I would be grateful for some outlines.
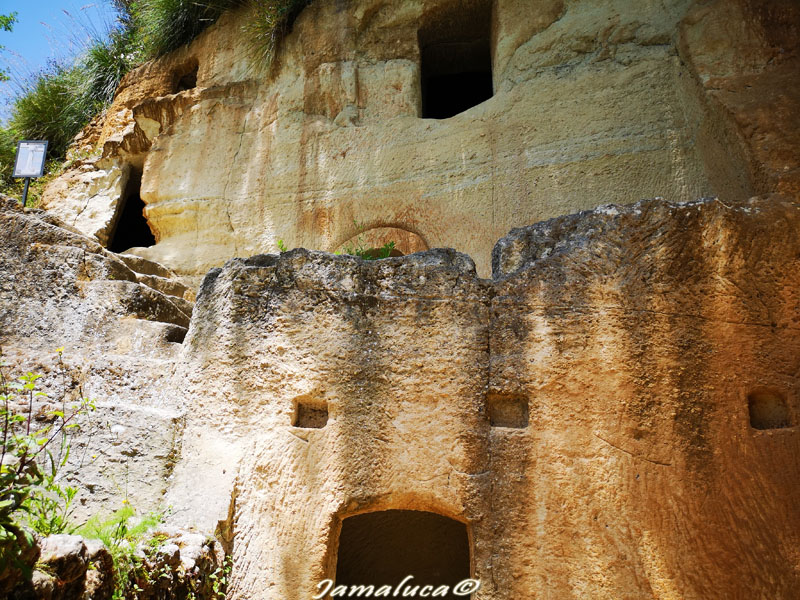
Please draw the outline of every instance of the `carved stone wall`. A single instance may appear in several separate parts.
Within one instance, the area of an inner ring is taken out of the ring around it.
[[[194,281],[229,258],[276,251],[279,238],[289,246],[334,251],[365,229],[382,245],[397,228],[415,237],[394,239],[404,253],[432,247],[453,247],[472,256],[482,277],[489,275],[491,246],[511,228],[610,202],[625,204],[656,195],[676,202],[717,195],[727,202],[775,191],[797,195],[798,33],[800,14],[791,0],[779,2],[671,0],[657,3],[616,0],[460,0],[360,0],[344,4],[330,0],[317,0],[302,12],[267,73],[252,64],[242,29],[248,14],[231,12],[186,48],[136,70],[125,79],[99,130],[102,153],[68,172],[48,189],[44,203],[66,221],[105,243],[117,225],[121,193],[131,169],[143,169],[141,194],[157,245],[134,251],[163,263]],[[446,60],[430,49],[439,41],[459,42],[467,49],[484,34],[491,57],[492,98],[449,119],[423,118],[423,61]],[[197,88],[184,89],[179,80],[195,68]]]
[[[761,593],[788,599],[800,592],[795,556],[800,517],[794,501],[800,464],[800,362],[799,206],[775,197],[730,204],[714,199],[681,204],[647,200],[628,207],[607,206],[513,231],[495,246],[493,280],[480,280],[467,256],[444,249],[375,262],[304,251],[234,260],[209,274],[203,283],[177,375],[189,413],[181,457],[167,499],[206,529],[218,520],[234,555],[233,598],[309,598],[319,581],[335,576],[341,520],[365,512],[390,509],[430,511],[465,523],[470,533],[472,574],[483,582],[476,599],[517,599],[541,589],[553,597],[743,598]],[[760,393],[787,419],[763,426],[751,411]]]

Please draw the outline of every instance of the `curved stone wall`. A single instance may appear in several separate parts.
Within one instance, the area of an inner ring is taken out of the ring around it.
[[[554,597],[742,598],[760,594],[789,598],[800,592],[794,558],[800,519],[794,500],[800,468],[800,347],[799,210],[798,204],[773,197],[728,204],[716,198],[681,204],[652,200],[625,207],[607,206],[512,231],[494,247],[494,280],[479,280],[470,259],[449,249],[372,262],[303,250],[231,261],[204,279],[176,378],[189,414],[180,458],[167,499],[205,529],[220,521],[235,558],[231,598],[309,598],[320,581],[334,577],[341,521],[354,514],[389,509],[429,511],[466,523],[470,534],[472,575],[483,582],[476,599],[518,599],[544,589]],[[768,392],[782,404],[783,421],[761,421],[752,404]],[[300,404],[328,411],[326,420],[297,421]],[[204,493],[196,492],[201,472]]]

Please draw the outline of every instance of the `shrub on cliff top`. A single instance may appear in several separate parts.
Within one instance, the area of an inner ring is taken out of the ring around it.
[[[74,136],[112,101],[122,77],[131,69],[146,60],[160,56],[188,43],[215,21],[227,10],[246,6],[253,12],[243,29],[248,39],[255,67],[269,67],[278,43],[290,28],[295,18],[312,0],[109,0],[119,9],[120,19],[105,38],[90,30],[91,41],[73,66],[54,64],[21,84],[21,89],[13,103],[10,125],[0,132],[0,191],[14,192],[17,186],[10,176],[16,139],[47,139],[50,143],[47,156],[55,160],[62,160]]]
[[[55,162],[47,167],[49,172],[64,159],[68,147],[77,133],[112,100],[121,79],[134,66],[143,60],[141,50],[134,29],[120,24],[109,32],[105,39],[98,34],[72,66],[53,63],[47,68],[31,76],[25,81],[18,81],[19,91],[12,105],[10,122],[7,127],[0,128],[0,191],[17,194],[22,181],[11,178],[17,139],[45,139],[49,140],[48,155]],[[43,181],[35,180],[34,188]]]
[[[12,109],[11,128],[23,139],[45,139],[49,141],[48,154],[52,156],[63,156],[70,142],[88,121],[95,112],[97,107],[90,97],[79,92],[84,86],[82,70],[76,67],[68,69],[58,65],[53,65],[50,70],[37,74],[27,85],[23,93],[15,101]]]
[[[278,42],[286,32],[302,9],[309,4],[310,0],[115,0],[122,13],[128,15],[133,26],[137,31],[148,58],[160,56],[187,44],[228,10],[246,6],[253,12],[245,28],[255,58],[266,64],[270,63]]]
[[[253,18],[248,21],[244,29],[249,42],[253,59],[258,65],[269,66],[272,62],[278,43],[291,27],[295,19],[303,9],[310,4],[312,0],[250,0],[248,4],[253,14]]]
[[[147,56],[152,57],[160,56],[188,43],[206,28],[215,22],[224,11],[244,4],[245,0],[138,0],[129,4],[133,23],[138,32]]]
[[[112,101],[121,80],[125,74],[142,61],[142,51],[140,43],[134,30],[128,27],[117,27],[110,32],[107,40],[96,40],[87,50],[79,62],[79,66],[82,70],[82,81],[83,89],[79,92],[99,105],[104,106]]]

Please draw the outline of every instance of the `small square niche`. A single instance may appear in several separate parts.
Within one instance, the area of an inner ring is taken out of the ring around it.
[[[328,421],[328,408],[327,403],[318,401],[298,400],[296,405],[292,420],[292,426],[300,428],[324,428]]]
[[[493,394],[488,396],[488,416],[492,427],[512,428],[516,428],[520,429],[528,426],[529,416],[528,400],[521,396],[514,396]]]
[[[792,426],[791,416],[787,402],[783,395],[775,391],[762,389],[751,392],[748,396],[748,407],[751,427],[760,430],[787,428]]]

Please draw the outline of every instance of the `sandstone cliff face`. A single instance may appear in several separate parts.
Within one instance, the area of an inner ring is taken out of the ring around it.
[[[71,224],[105,244],[114,233],[130,174],[143,171],[140,191],[156,246],[136,250],[197,281],[209,269],[232,257],[275,251],[278,238],[290,246],[335,251],[365,229],[376,246],[393,238],[404,253],[439,246],[454,247],[472,256],[481,275],[488,276],[491,244],[512,227],[610,202],[625,203],[656,195],[678,202],[716,194],[728,202],[772,191],[797,194],[798,9],[790,0],[780,3],[746,1],[634,3],[614,0],[511,0],[456,2],[452,0],[359,0],[345,4],[319,0],[302,12],[268,74],[251,63],[242,29],[245,13],[230,13],[188,47],[129,74],[99,129],[102,155],[65,174],[46,193],[45,205]],[[450,119],[424,118],[423,87],[427,71],[445,68],[435,49],[454,40],[468,47],[485,47],[492,80],[491,98]],[[187,78],[196,77],[196,88],[184,89]]]
[[[65,345],[72,377],[51,390],[57,399],[79,384],[104,403],[97,436],[80,444],[101,458],[85,478],[99,493],[86,499],[87,513],[114,496],[123,480],[141,509],[172,505],[175,524],[217,531],[234,558],[231,599],[308,599],[321,579],[335,577],[348,548],[346,526],[360,515],[412,510],[446,516],[467,531],[469,572],[483,583],[475,599],[560,598],[794,598],[800,596],[800,515],[793,501],[800,471],[800,278],[797,3],[735,1],[634,3],[613,0],[456,2],[449,0],[318,0],[302,13],[267,74],[252,68],[240,30],[246,14],[230,13],[188,47],[136,71],[125,79],[109,112],[84,139],[100,139],[101,153],[66,174],[47,191],[49,215],[2,206],[2,345],[16,365],[54,370],[41,353]],[[425,118],[424,73],[440,42],[480,47],[485,36],[490,49],[492,97],[451,119]],[[115,238],[125,201],[140,196],[157,244],[118,256],[102,249]],[[395,240],[409,256],[373,262],[304,249],[269,256],[278,241],[323,250]],[[514,227],[601,204],[598,208],[515,229],[490,249],[497,238]],[[196,282],[212,266],[195,299],[174,274]],[[465,39],[447,38],[446,21],[456,21]]]
[[[494,247],[494,280],[480,280],[466,255],[440,250],[371,263],[302,250],[232,261],[205,277],[176,378],[190,415],[169,501],[204,529],[218,521],[235,556],[231,598],[308,598],[319,581],[336,574],[342,525],[353,515],[382,510],[432,511],[468,525],[472,574],[483,582],[477,599],[558,598],[794,598],[800,591],[796,552],[800,515],[794,502],[800,465],[798,378],[800,294],[800,207],[772,196],[729,205],[716,198],[681,204],[653,200],[627,207],[607,206],[513,231]],[[783,422],[758,411],[761,397],[771,398]],[[203,494],[197,494],[198,473],[204,473]]]
[[[800,592],[796,550],[800,532],[800,515],[794,502],[800,470],[799,401],[800,209],[797,203],[775,196],[734,203],[712,199],[676,204],[657,199],[623,207],[610,205],[511,231],[493,250],[493,280],[480,279],[469,257],[448,249],[373,262],[305,250],[233,260],[205,277],[184,342],[177,334],[188,317],[169,296],[145,286],[121,260],[48,216],[3,204],[2,346],[13,362],[26,368],[56,370],[42,355],[56,343],[67,346],[68,373],[54,375],[50,398],[72,397],[78,384],[101,401],[97,427],[76,443],[74,454],[94,457],[74,475],[89,486],[84,512],[102,510],[121,481],[141,510],[172,505],[171,522],[207,531],[215,528],[234,560],[230,598],[307,599],[322,579],[336,577],[343,557],[354,552],[345,528],[355,517],[408,510],[445,517],[465,530],[467,572],[483,583],[475,599],[514,599],[535,594],[555,598],[795,598]],[[360,540],[385,537],[386,530],[367,528]],[[127,258],[141,270],[159,268]]]
[[[121,258],[125,258],[141,272],[166,274],[163,268],[136,257],[117,256],[43,211],[23,211],[13,200],[0,197],[0,346],[4,359],[12,363],[6,375],[31,371],[44,375],[48,397],[41,399],[36,408],[55,409],[80,397],[80,392],[97,401],[97,411],[81,422],[82,434],[74,443],[65,476],[82,484],[77,517],[118,509],[124,498],[145,509],[159,506],[179,446],[182,414],[166,386],[191,316],[191,303],[137,281],[137,277],[156,285],[166,278],[134,272]],[[63,368],[59,364],[56,348],[63,348]]]
[[[796,429],[756,429],[760,422],[748,407],[748,396],[763,389],[780,396],[797,419],[798,267],[797,204],[762,199],[729,206],[716,199],[677,206],[644,201],[628,209],[604,208],[512,232],[494,248],[495,299],[489,391],[520,393],[530,400],[532,418],[526,478],[505,490],[497,508],[516,506],[522,497],[537,508],[536,526],[528,515],[528,529],[510,522],[504,530],[516,540],[514,554],[529,556],[534,566],[526,584],[552,589],[552,597],[792,598],[800,591],[795,550],[800,514],[790,499],[800,465]]]

